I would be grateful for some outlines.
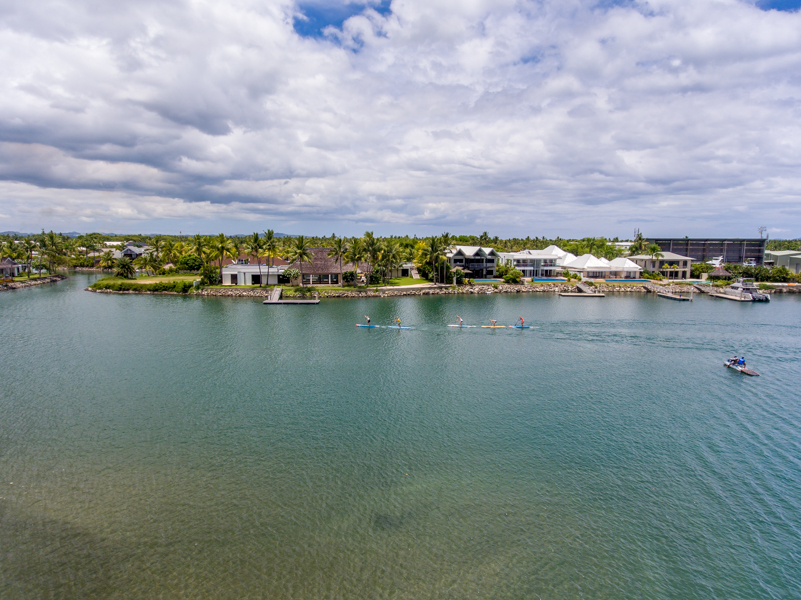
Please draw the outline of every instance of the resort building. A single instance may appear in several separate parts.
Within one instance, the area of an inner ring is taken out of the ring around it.
[[[585,254],[563,265],[564,269],[568,270],[569,272],[579,274],[582,278],[593,279],[604,279],[609,276],[611,269],[609,262],[598,258],[590,254]]]
[[[693,259],[689,256],[685,256],[666,251],[663,251],[660,258],[656,259],[651,255],[637,255],[628,257],[629,260],[648,271],[660,274],[667,279],[689,279],[691,275],[691,267]]]
[[[784,251],[775,251],[765,250],[764,265],[769,267],[776,266],[784,266],[794,273],[798,273],[801,272],[801,251],[786,250]]]
[[[340,281],[340,265],[338,261],[327,255],[331,248],[309,248],[312,258],[311,263],[304,262],[301,270],[301,266],[297,261],[290,264],[285,268],[293,268],[302,271],[303,285],[339,285]],[[341,269],[343,273],[347,271],[367,272],[368,268],[366,264],[355,265],[343,260]]]
[[[23,270],[23,266],[7,256],[0,261],[0,277],[14,277],[19,275]]]
[[[451,269],[460,268],[472,278],[486,278],[495,276],[497,266],[500,255],[492,248],[488,247],[456,246],[449,250],[446,255]]]
[[[643,268],[634,262],[624,257],[618,257],[609,262],[610,269],[609,278],[622,279],[640,279]]]
[[[222,267],[222,285],[226,286],[233,285],[276,285],[290,282],[282,276],[286,266],[274,267],[263,265],[230,264]]]
[[[519,252],[499,252],[499,264],[510,264],[522,273],[524,277],[529,278],[552,277],[558,275],[557,255],[543,250],[524,250]]]
[[[763,264],[767,239],[755,238],[750,239],[740,238],[697,239],[687,238],[651,238],[646,240],[646,244],[658,244],[663,253],[676,253],[696,262],[705,262],[722,256],[722,263],[741,264],[752,264],[758,266]]]

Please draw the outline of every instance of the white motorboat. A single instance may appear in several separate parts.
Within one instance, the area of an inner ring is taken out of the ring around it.
[[[724,294],[738,297],[745,301],[770,302],[770,295],[760,290],[756,285],[753,279],[743,278],[739,278],[736,282],[725,288]]]

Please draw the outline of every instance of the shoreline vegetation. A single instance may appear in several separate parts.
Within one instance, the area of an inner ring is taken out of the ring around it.
[[[28,279],[16,277],[10,283],[0,283],[0,291],[9,291],[28,288],[51,283],[56,283],[67,279],[67,275],[55,274],[50,274],[46,275],[36,275]]]

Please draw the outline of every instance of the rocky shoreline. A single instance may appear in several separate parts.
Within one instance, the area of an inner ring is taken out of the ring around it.
[[[42,278],[32,279],[29,281],[19,281],[8,284],[4,284],[0,285],[0,291],[7,291],[21,289],[52,283],[56,283],[67,278],[65,275],[53,275]]]
[[[498,284],[497,289],[489,285],[467,285],[455,287],[449,286],[420,288],[360,289],[329,289],[315,290],[306,294],[298,294],[293,290],[284,292],[284,298],[311,297],[316,292],[320,298],[364,298],[381,297],[474,294],[489,294],[502,293],[506,294],[527,293],[576,293],[581,291],[574,285],[563,283],[523,285]],[[272,289],[214,288],[204,288],[192,294],[203,296],[232,297],[267,297],[272,293]],[[602,293],[645,293],[648,289],[639,285],[597,284],[596,289]]]

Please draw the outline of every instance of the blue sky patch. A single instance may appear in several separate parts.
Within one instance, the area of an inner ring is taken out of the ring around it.
[[[781,11],[786,11],[791,12],[799,10],[801,7],[801,0],[758,0],[755,5],[764,10],[769,10],[773,9]]]
[[[366,10],[369,6],[381,14],[389,14],[390,10],[390,0],[382,0],[378,3],[347,3],[341,0],[329,2],[300,2],[297,7],[307,19],[295,18],[294,23],[294,29],[299,35],[306,37],[319,38],[323,36],[323,30],[330,25],[340,29],[345,20]]]

